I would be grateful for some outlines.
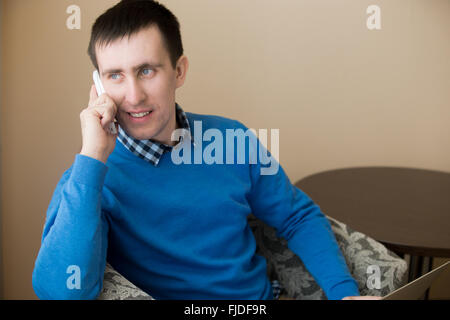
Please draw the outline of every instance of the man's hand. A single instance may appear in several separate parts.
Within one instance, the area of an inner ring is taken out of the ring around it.
[[[112,152],[114,150],[117,134],[111,134],[108,129],[109,123],[113,122],[117,111],[117,108],[114,102],[107,94],[102,94],[99,98],[94,85],[91,85],[89,106],[80,113],[80,117],[82,133],[82,148],[80,154],[94,158],[105,163]]]
[[[345,297],[341,300],[381,300],[382,297],[376,296],[348,296],[346,297]]]

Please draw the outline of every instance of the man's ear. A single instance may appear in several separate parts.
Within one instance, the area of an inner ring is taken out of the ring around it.
[[[175,71],[176,73],[176,88],[177,88],[181,87],[184,83],[189,66],[188,58],[184,55],[182,55],[178,60]]]

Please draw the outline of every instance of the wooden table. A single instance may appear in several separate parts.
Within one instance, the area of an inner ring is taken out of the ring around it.
[[[450,173],[430,170],[395,167],[357,167],[332,170],[312,175],[298,181],[295,185],[311,197],[314,202],[320,207],[322,212],[346,224],[353,229],[369,236],[384,244],[388,248],[403,257],[410,255],[409,282],[432,268],[432,257],[450,257]],[[428,259],[428,266],[423,265]]]

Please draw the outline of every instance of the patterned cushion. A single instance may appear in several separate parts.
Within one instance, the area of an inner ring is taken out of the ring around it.
[[[104,274],[104,278],[102,291],[97,299],[100,300],[154,300],[153,298],[143,291],[135,286],[124,277],[115,270],[107,263]]]
[[[358,284],[361,295],[383,296],[405,284],[407,279],[407,263],[392,252],[386,249],[382,244],[363,234],[354,230],[330,217],[327,217],[352,275]],[[257,243],[257,253],[263,256],[267,259],[269,279],[278,280],[283,288],[282,295],[288,298],[314,300],[327,298],[324,293],[307,270],[302,262],[287,246],[287,241],[281,238],[277,238],[275,229],[265,224],[250,214],[249,221]],[[153,298],[128,281],[107,263],[104,276],[103,288],[98,299],[103,300],[153,300]],[[368,267],[374,265],[380,267],[380,288],[376,289],[372,286],[367,285],[368,277],[372,274],[368,272]]]
[[[400,258],[380,243],[361,233],[353,230],[344,224],[330,217],[327,217],[352,275],[358,284],[361,295],[383,296],[405,284],[407,280],[407,266],[406,261]],[[265,257],[268,263],[268,274],[271,279],[278,279],[284,289],[283,295],[289,298],[315,300],[326,299],[325,294],[305,267],[300,258],[287,247],[287,241],[281,238],[277,238],[275,229],[265,224],[253,216],[249,216],[249,223],[255,236],[258,246],[257,253]],[[380,280],[379,285],[368,278],[374,274],[368,266],[378,266],[380,273]]]

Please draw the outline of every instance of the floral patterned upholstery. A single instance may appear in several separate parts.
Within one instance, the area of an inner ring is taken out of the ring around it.
[[[97,299],[100,300],[154,300],[152,297],[140,289],[138,288],[115,270],[107,263],[104,274],[104,278],[102,291]]]

